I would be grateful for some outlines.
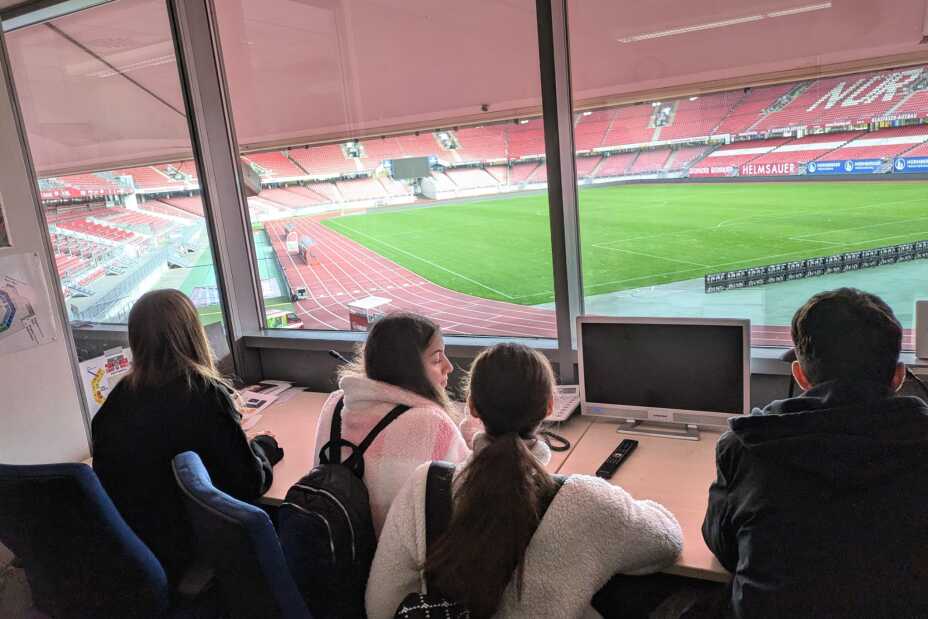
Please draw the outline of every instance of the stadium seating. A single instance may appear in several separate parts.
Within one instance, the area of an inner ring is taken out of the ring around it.
[[[671,123],[661,128],[659,135],[659,140],[668,140],[694,137],[707,136],[713,133],[715,129],[730,112],[743,96],[740,91],[729,92],[707,95],[691,98],[681,99],[675,102],[675,109]]]
[[[254,153],[244,156],[243,158],[255,164],[264,170],[264,174],[261,175],[262,180],[266,180],[280,178],[295,178],[306,177],[307,173],[280,152],[267,152],[265,153]]]
[[[60,222],[56,224],[59,228],[88,236],[95,236],[108,241],[119,242],[124,242],[132,239],[136,236],[132,233],[113,227],[82,220],[68,220],[70,221]]]
[[[512,185],[518,185],[527,182],[529,178],[541,164],[537,162],[531,162],[529,163],[521,163],[512,165],[510,169],[509,184]]]
[[[629,153],[620,153],[605,157],[595,173],[596,178],[603,178],[621,176],[625,174],[629,166],[638,154],[637,152],[631,152]]]
[[[507,138],[507,129],[510,124],[479,127],[464,128],[457,131],[456,136],[460,145],[457,151],[462,160],[469,162],[490,161],[509,158],[509,154]]]
[[[670,148],[661,148],[648,151],[642,151],[629,168],[627,172],[629,174],[654,173],[662,170],[671,152]]]
[[[190,221],[195,221],[198,217],[195,215],[159,200],[151,199],[140,203],[139,209],[152,213],[156,213]]]
[[[665,164],[665,170],[682,170],[687,168],[708,152],[709,147],[705,146],[693,146],[691,147],[682,147],[675,149]]]
[[[446,173],[454,182],[458,187],[467,188],[495,187],[499,185],[499,181],[492,175],[482,168],[448,168]]]
[[[402,154],[402,149],[396,138],[392,137],[383,137],[385,138],[369,139],[361,141],[364,156],[359,159],[363,170],[373,170],[380,166],[384,160],[406,156]]]
[[[324,184],[322,183],[314,183],[307,186],[297,186],[287,187],[286,191],[290,192],[300,197],[308,204],[316,205],[332,203],[338,200],[333,197],[329,197],[319,192],[313,190],[313,188]]]
[[[396,197],[404,197],[413,195],[411,188],[401,182],[388,177],[382,177],[377,179],[389,196]]]
[[[596,168],[602,160],[602,157],[596,156],[592,157],[576,157],[576,174],[577,178],[580,178],[593,176]]]
[[[720,123],[713,134],[740,134],[749,131],[762,117],[763,112],[768,108],[780,97],[787,94],[795,85],[791,83],[767,87],[754,88],[749,90]]]
[[[335,183],[344,198],[348,201],[375,200],[380,200],[387,197],[384,188],[376,179],[370,178],[360,178],[352,180],[340,180]]]
[[[602,141],[602,147],[615,147],[632,144],[646,143],[652,141],[654,131],[654,127],[648,127],[654,108],[650,105],[642,104],[610,110],[610,124]]]
[[[336,144],[294,149],[287,151],[290,158],[294,161],[312,177],[325,177],[353,173],[358,171],[355,161],[346,157],[340,145]]]
[[[706,158],[701,161],[697,169],[690,169],[690,175],[696,176],[701,175],[724,176],[738,171],[741,166],[791,141],[789,138],[774,138],[776,139],[745,141],[723,146],[709,154]]]
[[[542,119],[537,118],[527,121],[522,121],[511,126],[508,131],[509,147],[509,158],[515,159],[545,154],[544,128]]]
[[[167,197],[159,199],[163,202],[187,213],[203,218],[204,214],[203,203],[201,197],[199,195],[188,197]]]
[[[486,166],[484,169],[490,174],[502,185],[510,185],[509,171],[510,173],[509,166],[497,165],[495,166]]]
[[[314,200],[312,197],[281,188],[282,189],[265,189],[260,192],[259,197],[278,206],[290,209],[295,209],[302,208],[319,204],[319,200]]]
[[[823,157],[864,134],[860,132],[840,132],[808,136],[791,141],[775,149],[752,160],[753,164],[784,163],[794,163],[798,166]]]
[[[114,169],[113,174],[119,176],[129,176],[133,179],[136,189],[146,190],[175,188],[179,186],[183,186],[183,181],[174,180],[154,167],[148,166],[115,170]]]
[[[613,110],[586,111],[578,115],[575,125],[574,132],[575,147],[577,151],[588,151],[601,146],[611,124]]]
[[[898,156],[909,151],[928,140],[928,124],[919,126],[885,129],[862,135],[839,149],[828,153],[826,159],[831,160],[880,158],[885,159]]]
[[[425,156],[436,155],[441,158],[446,151],[443,150],[432,133],[424,133],[417,136],[413,135],[398,136],[394,138],[395,142],[399,148],[399,154],[406,157],[413,156]],[[392,156],[397,156],[396,152]]]

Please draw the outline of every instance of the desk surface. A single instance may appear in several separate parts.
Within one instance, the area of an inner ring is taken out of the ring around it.
[[[613,477],[612,482],[622,486],[636,498],[654,499],[672,511],[680,522],[684,535],[684,549],[679,561],[666,572],[708,580],[725,581],[729,576],[705,545],[701,535],[701,526],[707,503],[708,488],[715,475],[714,448],[719,434],[703,431],[701,441],[693,441],[637,436],[639,447]],[[278,504],[282,502],[289,487],[310,470],[313,462],[315,430],[321,406],[329,394],[301,391],[294,389],[265,411],[257,424],[248,431],[249,436],[265,430],[273,433],[286,454],[274,468],[274,483],[262,500],[269,504]],[[576,416],[569,421],[551,429],[571,441],[571,450],[564,452],[554,452],[547,468],[551,472],[592,474],[624,436],[616,433],[614,424],[595,422]]]

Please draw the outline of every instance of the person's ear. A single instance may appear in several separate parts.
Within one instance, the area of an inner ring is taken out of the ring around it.
[[[890,385],[890,391],[894,393],[899,391],[902,387],[906,378],[906,367],[904,363],[898,362],[894,370]]]
[[[555,401],[553,394],[552,396],[548,401],[546,409],[546,417],[550,417],[553,413]]]
[[[792,375],[796,382],[803,391],[809,390],[813,385],[806,375],[798,360],[791,363],[791,369]]]

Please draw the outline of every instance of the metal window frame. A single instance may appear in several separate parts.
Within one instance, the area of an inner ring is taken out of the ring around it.
[[[204,205],[204,214],[211,243],[224,321],[237,376],[246,383],[263,378],[259,352],[245,345],[244,335],[258,332],[262,329],[264,311],[249,215],[240,166],[240,158],[234,128],[212,0],[166,0],[172,31],[193,149]]]

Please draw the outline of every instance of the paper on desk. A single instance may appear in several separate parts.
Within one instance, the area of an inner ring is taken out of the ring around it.
[[[245,393],[259,395],[279,396],[283,392],[290,388],[293,384],[287,381],[273,380],[264,380],[243,389],[243,396]]]

